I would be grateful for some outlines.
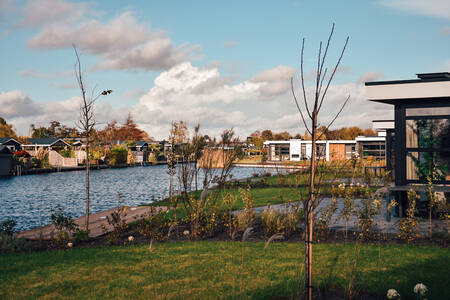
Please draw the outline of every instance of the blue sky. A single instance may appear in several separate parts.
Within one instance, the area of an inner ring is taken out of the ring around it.
[[[85,78],[92,88],[115,90],[112,95],[98,101],[97,118],[101,124],[115,119],[122,121],[130,111],[140,127],[156,138],[166,138],[171,120],[183,119],[193,126],[199,121],[207,134],[216,135],[225,128],[234,127],[240,136],[244,137],[253,131],[269,128],[276,131],[304,132],[289,91],[289,77],[298,75],[301,38],[306,37],[305,72],[310,75],[317,55],[318,43],[326,40],[333,22],[336,26],[328,61],[330,66],[334,63],[348,34],[350,40],[341,67],[330,89],[328,103],[323,112],[323,124],[348,94],[352,100],[335,126],[371,127],[371,119],[392,118],[392,107],[365,101],[363,81],[414,78],[416,73],[450,71],[450,0],[318,1],[157,1],[99,1],[93,2],[54,0],[19,1],[0,0],[0,50],[2,57],[0,76],[0,115],[15,125],[20,134],[27,134],[30,123],[46,125],[54,119],[72,127],[76,119],[79,94],[73,73],[74,55],[71,45],[75,43],[81,52]]]

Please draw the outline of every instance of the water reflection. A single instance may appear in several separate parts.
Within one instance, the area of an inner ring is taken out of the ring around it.
[[[59,206],[66,212],[70,212],[71,216],[78,217],[84,215],[85,209],[85,173],[81,171],[68,172],[33,175],[0,179],[0,221],[12,217],[18,222],[16,230],[25,230],[50,223],[51,210]],[[96,212],[117,206],[117,193],[120,192],[125,205],[138,205],[151,202],[168,196],[169,177],[167,173],[167,166],[159,165],[159,166],[116,169],[95,170],[91,171],[91,211]],[[250,177],[254,173],[260,174],[267,171],[263,169],[249,168],[234,168],[232,172],[234,178],[243,178]]]

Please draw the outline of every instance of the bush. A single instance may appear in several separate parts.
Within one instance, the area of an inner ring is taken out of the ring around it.
[[[239,194],[241,198],[244,205],[244,208],[242,213],[238,215],[237,219],[238,223],[238,227],[240,230],[244,230],[248,227],[250,227],[253,222],[255,215],[255,214],[253,210],[254,202],[251,193],[250,187],[249,185],[247,189],[239,188]]]
[[[0,253],[10,253],[23,252],[31,250],[31,246],[30,242],[26,241],[27,240],[17,238],[13,236],[0,233]]]
[[[125,217],[127,216],[127,212],[128,208],[122,205],[121,196],[119,192],[118,196],[118,200],[119,206],[109,215],[111,216],[106,216],[107,223],[114,229],[109,233],[107,232],[109,231],[105,224],[102,224],[101,226],[104,233],[107,234],[107,244],[111,245],[114,244],[118,244],[122,235],[123,235],[128,228],[128,224],[126,222]]]
[[[80,242],[85,241],[89,239],[89,231],[82,230],[77,228],[73,234],[72,236],[75,242]]]
[[[158,213],[159,214],[152,215],[147,218],[141,219],[137,221],[138,232],[145,237],[153,239],[157,241],[163,241],[166,237],[165,233],[169,223],[170,222],[166,216],[166,214]]]
[[[17,222],[13,219],[12,218],[1,222],[0,225],[0,234],[9,235],[7,236],[12,236],[14,232],[14,228],[17,224]]]
[[[36,157],[32,157],[31,160],[31,167],[34,168],[40,168],[41,166],[41,161]]]
[[[14,156],[19,157],[17,158],[22,157],[30,157],[30,155],[27,151],[23,150],[18,151],[14,152]]]
[[[66,243],[69,239],[70,236],[72,232],[76,230],[78,226],[70,215],[64,213],[60,207],[59,208],[58,206],[57,211],[52,210],[51,217],[52,224],[53,224],[58,231],[55,240],[56,243],[61,244]]]
[[[74,151],[69,149],[70,150],[62,150],[58,153],[62,156],[66,158],[71,158],[75,157],[75,155]]]
[[[269,206],[263,211],[261,215],[261,219],[263,228],[266,237],[269,237],[277,233],[281,233],[286,237],[290,235],[297,230],[297,225],[301,216],[297,212],[298,207],[290,208],[288,213],[282,213],[278,212]]]
[[[110,164],[115,166],[120,165],[126,164],[127,163],[128,151],[126,148],[118,146],[117,146],[113,148],[112,147],[110,154]]]

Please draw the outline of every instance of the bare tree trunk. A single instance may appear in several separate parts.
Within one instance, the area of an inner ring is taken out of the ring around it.
[[[331,74],[327,77],[327,68],[323,69],[330,43],[334,30],[334,23],[323,54],[322,53],[322,42],[320,42],[317,63],[317,68],[315,84],[315,94],[313,100],[313,108],[311,111],[308,102],[305,86],[303,62],[304,58],[303,54],[304,50],[305,39],[303,39],[301,51],[301,62],[300,66],[301,74],[301,82],[304,107],[303,110],[295,94],[293,84],[293,78],[291,78],[291,87],[294,100],[304,125],[307,131],[312,137],[311,162],[309,184],[309,197],[303,201],[303,205],[305,212],[305,299],[312,300],[312,269],[313,251],[314,211],[318,204],[319,198],[315,188],[315,180],[317,168],[317,142],[333,123],[340,114],[350,98],[350,96],[344,101],[340,109],[334,116],[328,124],[325,131],[321,133],[317,132],[319,113],[324,102],[329,87],[337,70],[346,48],[349,38],[347,37],[339,58]],[[311,119],[311,128],[307,125],[306,118]],[[318,183],[320,186],[320,177]]]
[[[85,231],[88,232],[89,230],[89,223],[90,203],[90,166],[89,147],[89,137],[87,134],[86,139],[87,137],[86,150],[86,207],[85,226]]]
[[[89,219],[90,197],[90,160],[89,156],[90,140],[91,133],[95,126],[96,125],[94,107],[95,102],[100,96],[104,96],[112,93],[112,90],[105,90],[95,96],[94,94],[95,88],[92,91],[91,98],[86,95],[87,92],[83,76],[81,65],[80,57],[75,46],[73,46],[76,58],[76,62],[74,67],[76,79],[82,95],[81,103],[79,113],[79,118],[77,126],[82,130],[86,138],[86,205],[85,228],[86,233],[89,233]]]
[[[315,176],[317,165],[317,158],[316,160],[317,152],[317,148],[316,144],[317,136],[317,115],[318,95],[316,95],[316,99],[312,116],[312,142],[310,170],[309,195],[309,204],[307,210],[307,225],[308,229],[304,239],[306,239],[305,244],[307,257],[305,257],[306,262],[305,271],[305,299],[312,300],[312,269],[313,249],[313,245],[314,207],[316,199],[315,198]]]

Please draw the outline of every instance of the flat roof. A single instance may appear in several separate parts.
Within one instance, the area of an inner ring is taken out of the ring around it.
[[[401,102],[421,100],[431,101],[438,100],[450,100],[450,72],[443,72],[439,73],[425,73],[417,74],[418,79],[389,81],[365,82],[367,97],[369,101],[391,104],[395,104]]]
[[[416,74],[418,78],[419,79],[397,80],[383,81],[365,82],[365,86],[380,85],[405,84],[412,83],[438,82],[441,81],[450,81],[450,72],[440,72],[436,73],[422,73]]]

